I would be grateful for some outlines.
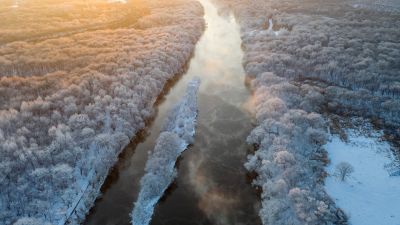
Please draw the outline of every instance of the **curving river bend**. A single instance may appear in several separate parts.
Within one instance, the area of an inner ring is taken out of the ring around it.
[[[187,72],[176,83],[163,98],[157,108],[158,112],[154,120],[147,129],[147,134],[139,137],[137,143],[130,144],[124,151],[102,188],[102,197],[96,201],[95,205],[86,219],[85,224],[90,225],[121,225],[130,224],[130,213],[136,200],[140,187],[139,181],[143,175],[148,152],[153,149],[156,140],[165,121],[168,112],[178,101],[185,92],[186,85],[195,76],[200,77],[202,82],[198,95],[199,113],[194,144],[182,154],[177,164],[178,168],[178,177],[168,190],[156,207],[151,224],[156,225],[228,225],[261,224],[258,215],[260,204],[257,194],[246,178],[246,171],[243,165],[250,148],[245,144],[245,139],[252,129],[251,116],[246,107],[250,94],[245,85],[245,75],[242,65],[242,54],[239,27],[232,15],[219,15],[217,10],[209,0],[200,0],[204,8],[207,27],[202,37],[196,45],[195,54],[191,61]]]

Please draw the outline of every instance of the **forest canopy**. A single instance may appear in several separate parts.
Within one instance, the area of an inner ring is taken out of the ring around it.
[[[249,156],[246,168],[258,175],[253,183],[262,189],[262,208],[259,213],[263,224],[347,224],[347,217],[335,204],[325,192],[323,184],[326,173],[324,168],[328,161],[326,152],[323,147],[327,140],[327,118],[334,114],[357,116],[377,120],[389,127],[394,135],[400,136],[400,101],[399,96],[400,72],[400,30],[398,29],[400,20],[399,4],[389,0],[377,1],[358,1],[336,0],[332,1],[310,0],[301,1],[289,0],[214,0],[219,7],[219,11],[231,10],[241,25],[242,46],[245,54],[243,62],[253,93],[257,126],[249,136],[247,142],[256,146],[257,151]]]
[[[0,6],[0,19],[3,23],[0,23],[0,44],[3,44],[14,41],[41,40],[78,33],[88,30],[92,30],[130,26],[138,19],[143,16],[150,13],[150,9],[146,1],[140,0],[134,0],[123,2],[104,0],[88,0],[84,1],[72,0],[61,1],[57,0],[27,0],[23,1],[15,0],[3,0]]]
[[[90,1],[32,1],[21,2],[11,10],[0,8],[0,18],[12,21],[6,25],[2,22],[0,30],[5,32],[0,35],[0,123],[0,220],[6,224],[54,224],[81,221],[93,203],[108,172],[122,149],[139,130],[144,128],[146,120],[154,114],[153,106],[167,81],[183,71],[204,28],[203,9],[199,3],[185,0],[161,1],[157,0],[122,2]],[[48,4],[55,14],[50,16],[44,12],[40,4]],[[64,16],[62,10],[67,4],[72,11]],[[126,7],[121,4],[133,4],[134,7]],[[22,17],[31,18],[21,22]],[[17,22],[22,29],[14,27]]]

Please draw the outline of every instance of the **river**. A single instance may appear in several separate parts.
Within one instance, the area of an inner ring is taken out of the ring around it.
[[[224,225],[261,224],[258,214],[260,207],[259,197],[250,183],[243,165],[250,150],[245,141],[252,128],[252,116],[247,110],[247,103],[251,94],[245,85],[245,75],[242,65],[242,54],[239,27],[232,15],[226,13],[219,15],[217,10],[209,0],[201,0],[205,13],[204,17],[207,24],[207,28],[196,46],[194,56],[191,60],[187,71],[171,88],[164,96],[157,107],[157,114],[152,123],[148,126],[146,135],[142,135],[133,143],[126,147],[102,188],[102,196],[96,202],[86,219],[85,224],[90,225],[121,225],[130,224],[129,216],[140,189],[139,182],[144,173],[144,168],[149,151],[153,149],[161,128],[165,121],[168,112],[179,100],[184,94],[187,83],[195,76],[202,78],[198,96],[199,112],[194,144],[182,154],[177,163],[178,171],[178,177],[165,194],[156,207],[151,224],[156,225]]]

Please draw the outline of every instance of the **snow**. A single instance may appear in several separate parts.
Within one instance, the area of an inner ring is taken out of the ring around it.
[[[171,113],[169,115],[166,123],[164,126],[163,131],[169,131],[177,134],[178,135],[188,143],[192,143],[192,138],[195,132],[195,123],[197,115],[197,93],[200,82],[200,79],[195,78],[188,84],[186,96],[182,100],[179,104],[175,106]]]
[[[276,37],[280,35],[288,33],[286,28],[281,28],[278,30],[274,30],[274,24],[272,19],[270,18],[268,21],[268,28],[267,30],[261,29],[256,29],[248,31],[246,35],[253,37],[260,36],[258,37],[269,36]]]
[[[349,217],[349,222],[354,225],[400,225],[400,176],[392,176],[388,166],[392,168],[395,163],[398,166],[387,142],[379,140],[380,132],[375,132],[371,137],[364,135],[357,134],[354,130],[348,130],[349,138],[349,142],[345,142],[335,135],[326,146],[331,162],[327,169],[328,174],[334,174],[335,166],[339,163],[344,161],[349,163],[354,167],[354,171],[348,179],[344,182],[339,181],[335,176],[329,176],[326,180],[326,189],[329,195],[335,200],[337,205],[344,210]]]
[[[94,175],[94,170],[91,170],[86,178],[82,178],[77,181],[78,184],[80,188],[80,190],[76,197],[74,199],[72,203],[72,207],[70,207],[65,210],[67,212],[62,212],[59,214],[64,215],[66,216],[59,220],[58,225],[62,225],[66,224],[68,220],[73,214],[76,209],[83,198],[85,193],[89,187],[90,183],[90,180],[93,179]],[[51,211],[53,211],[57,212],[58,211],[54,209]]]
[[[200,80],[196,78],[189,82],[185,96],[182,99],[171,111],[163,130],[158,138],[154,150],[151,152],[145,168],[145,174],[141,180],[141,189],[133,210],[131,216],[133,225],[146,225],[150,223],[154,208],[158,201],[177,175],[175,167],[175,162],[179,156],[193,140],[197,115],[197,92],[200,84]]]
[[[268,32],[272,33],[276,36],[278,36],[281,30],[275,31],[273,29],[273,20],[270,18],[268,22],[269,22]]]
[[[146,165],[146,174],[141,180],[141,189],[139,196],[132,213],[132,225],[142,225],[149,224],[156,204],[162,196],[164,192],[172,182],[176,176],[175,161],[179,156],[187,147],[188,143],[179,138],[176,134],[169,132],[162,132],[157,140],[156,146]]]

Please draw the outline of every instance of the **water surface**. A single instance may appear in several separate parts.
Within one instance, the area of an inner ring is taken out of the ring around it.
[[[185,93],[186,84],[196,75],[202,79],[198,97],[199,111],[198,123],[194,143],[180,158],[177,164],[178,168],[178,177],[168,190],[157,206],[152,221],[151,225],[222,225],[261,224],[258,215],[259,207],[259,198],[246,177],[246,171],[243,165],[249,150],[245,140],[252,128],[251,121],[251,115],[246,111],[245,103],[251,95],[245,86],[245,78],[242,62],[243,55],[238,25],[232,15],[227,14],[219,15],[215,7],[207,0],[200,0],[204,8],[207,27],[202,37],[196,45],[195,54],[190,63],[188,70],[166,95],[158,107],[158,112],[153,123],[148,128],[148,134],[140,138],[141,143],[128,145],[103,188],[103,196],[96,203],[84,224],[119,225],[129,224],[130,220],[129,215],[132,209],[140,188],[139,182],[144,172],[144,168],[149,150],[153,149],[160,130],[165,121],[166,115]]]

